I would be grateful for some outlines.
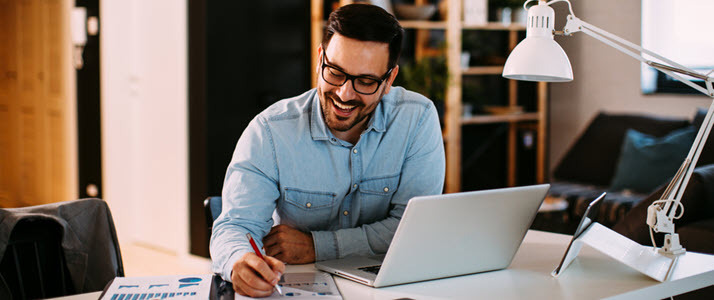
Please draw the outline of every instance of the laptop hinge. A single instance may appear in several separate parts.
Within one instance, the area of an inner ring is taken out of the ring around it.
[[[345,277],[362,283],[366,285],[371,285],[370,282],[364,279],[357,277],[338,271],[336,271],[337,275]]]

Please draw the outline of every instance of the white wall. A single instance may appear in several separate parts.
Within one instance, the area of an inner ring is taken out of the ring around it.
[[[570,37],[555,37],[570,58],[574,74],[574,82],[551,84],[550,103],[550,164],[551,170],[559,161],[575,140],[599,111],[616,112],[634,112],[688,118],[693,116],[697,107],[708,107],[712,101],[704,96],[682,95],[642,95],[640,91],[640,62],[582,33],[578,33]],[[620,1],[614,0],[572,0],[574,7],[574,13],[578,18],[637,44],[640,44],[641,1],[637,0]],[[565,2],[556,4],[556,29],[562,29],[567,9]],[[708,22],[705,18],[702,23]]]
[[[121,243],[137,241],[180,254],[189,253],[188,172],[187,57],[187,4],[185,0],[119,1],[100,1],[101,60],[103,177],[104,197],[111,206]]]

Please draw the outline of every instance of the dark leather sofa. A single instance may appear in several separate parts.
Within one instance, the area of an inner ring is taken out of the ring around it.
[[[626,130],[630,128],[657,137],[664,136],[673,131],[689,126],[700,127],[706,113],[706,109],[699,109],[692,121],[683,119],[665,118],[646,115],[598,114],[564,157],[554,171],[550,196],[563,198],[570,204],[562,218],[558,218],[562,224],[548,226],[568,235],[573,233],[585,210],[588,203],[603,192],[609,192],[601,205],[596,221],[643,245],[652,245],[648,228],[645,222],[648,206],[654,201],[659,199],[664,191],[669,180],[662,183],[650,193],[613,192],[609,188],[617,165]],[[679,235],[682,246],[688,251],[714,254],[714,145],[714,138],[710,134],[681,200],[685,210],[682,218],[675,220],[675,230]],[[680,300],[693,299],[711,299],[714,294],[714,285],[673,297]],[[663,234],[655,234],[655,241],[662,247]]]
[[[685,208],[684,213],[680,219],[675,220],[675,232],[679,234],[681,244],[687,251],[714,254],[714,165],[711,164],[695,169],[682,197],[681,202]],[[666,187],[665,185],[633,207],[618,223],[613,226],[613,230],[643,245],[651,245],[651,241],[648,228],[645,222],[648,206],[654,201],[660,198]],[[714,285],[673,297],[677,300],[702,299],[711,299],[714,294]],[[655,239],[658,247],[662,247],[663,234],[655,233]]]
[[[563,199],[568,202],[568,206],[560,232],[571,234],[582,216],[588,203],[603,192],[609,192],[602,204],[596,221],[606,226],[611,227],[623,220],[631,209],[641,204],[646,206],[643,201],[650,198],[668,182],[662,182],[659,188],[644,192],[620,191],[612,191],[609,187],[616,169],[626,131],[630,128],[655,137],[662,137],[675,130],[693,126],[698,129],[706,113],[705,109],[699,109],[692,120],[661,117],[642,114],[619,114],[599,113],[572,146],[554,170],[551,182],[549,196]],[[714,148],[710,144],[714,143],[714,139],[709,138],[696,166],[704,166],[714,163]]]
[[[714,254],[714,165],[708,165],[695,169],[681,200],[684,210],[682,218],[675,220],[675,231],[679,234],[682,245],[689,251]],[[664,191],[664,186],[633,207],[612,229],[643,245],[652,245],[647,225],[645,223],[648,206],[654,201],[659,199]],[[663,234],[655,234],[655,240],[660,248],[663,240]]]

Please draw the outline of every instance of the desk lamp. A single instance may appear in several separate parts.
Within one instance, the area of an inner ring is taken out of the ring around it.
[[[572,68],[565,52],[554,40],[554,35],[570,36],[577,32],[582,32],[650,66],[682,82],[714,99],[714,93],[712,72],[701,74],[579,19],[574,15],[570,1],[566,0],[539,1],[528,9],[527,4],[537,0],[527,0],[523,5],[528,11],[526,38],[516,46],[509,56],[504,66],[503,77],[516,80],[555,82],[565,82],[573,80]],[[674,221],[683,215],[684,208],[680,201],[704,145],[712,127],[712,116],[714,109],[714,100],[710,107],[687,156],[660,199],[652,203],[648,208],[647,223],[654,248],[657,249],[653,231],[666,233],[663,247],[659,249],[660,253],[676,256],[685,252],[680,243],[678,235],[674,231]],[[554,31],[554,10],[549,6],[557,2],[567,2],[570,14],[562,31]],[[705,81],[706,88],[699,86],[688,78],[695,78]],[[654,57],[657,61],[644,58],[641,53]]]

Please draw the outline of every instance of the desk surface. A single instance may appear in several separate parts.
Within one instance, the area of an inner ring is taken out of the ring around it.
[[[476,298],[495,299],[597,299],[608,297],[630,299],[647,299],[668,297],[674,291],[678,294],[701,287],[703,282],[709,282],[703,286],[714,284],[714,271],[710,271],[695,278],[686,279],[675,282],[660,283],[614,260],[587,246],[583,247],[578,257],[559,278],[554,278],[550,274],[560,261],[572,236],[530,230],[509,268],[503,270],[410,284],[374,289],[346,279],[335,277],[337,285],[345,299],[391,299],[402,298],[425,299],[472,299]],[[710,269],[714,270],[714,263]]]
[[[345,300],[358,299],[393,299],[402,298],[425,299],[470,299],[479,298],[504,300],[509,299],[597,299],[610,297],[614,299],[660,299],[714,284],[714,262],[706,273],[675,281],[660,283],[614,260],[587,246],[583,247],[578,257],[558,279],[549,274],[558,264],[572,236],[530,230],[509,268],[503,270],[402,285],[375,289],[335,276],[336,283]],[[288,266],[287,272],[302,272],[315,270],[313,264]],[[60,299],[96,299],[100,293],[90,293]],[[708,261],[714,261],[714,256],[706,256]]]

